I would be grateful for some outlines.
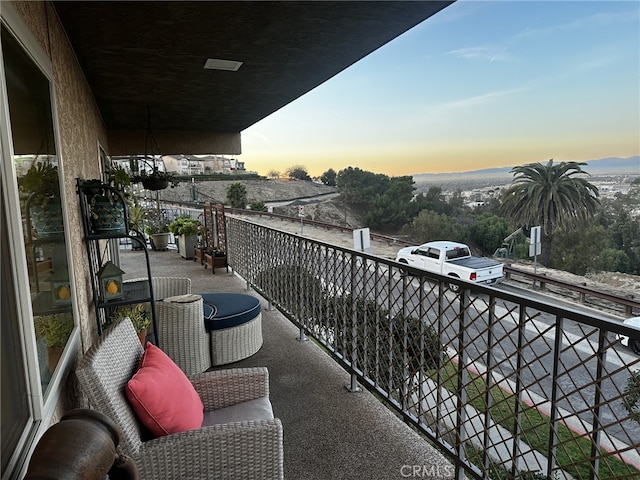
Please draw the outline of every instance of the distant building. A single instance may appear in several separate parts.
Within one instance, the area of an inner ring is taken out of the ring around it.
[[[164,155],[163,158],[166,170],[170,172],[174,172],[179,175],[199,175],[204,174],[204,165],[200,160],[194,157],[190,157],[189,155],[179,155],[175,156],[171,155]]]
[[[245,165],[244,161],[239,161],[237,159],[214,155],[180,155],[174,156],[166,154],[163,158],[166,170],[174,172],[180,175],[224,174],[229,174],[246,173]]]

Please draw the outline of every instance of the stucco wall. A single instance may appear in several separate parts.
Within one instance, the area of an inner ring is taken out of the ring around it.
[[[60,169],[64,183],[63,204],[67,205],[66,212],[68,220],[69,246],[73,264],[74,284],[78,305],[81,334],[82,350],[86,351],[96,339],[96,327],[83,233],[78,200],[75,188],[76,178],[100,178],[98,143],[109,153],[105,129],[91,92],[52,6],[48,3],[27,1],[29,2],[14,2],[14,6],[33,35],[51,60],[54,77],[54,115],[59,135]],[[80,398],[71,378],[60,409],[65,410],[79,405]]]

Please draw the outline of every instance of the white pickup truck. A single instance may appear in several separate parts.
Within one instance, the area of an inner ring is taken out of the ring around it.
[[[438,273],[462,279],[476,283],[493,284],[503,280],[503,264],[485,258],[473,257],[468,246],[464,244],[446,241],[436,241],[417,246],[405,247],[398,251],[396,258],[397,262],[404,263],[416,268],[431,272]],[[457,290],[456,285],[451,285],[452,290]]]

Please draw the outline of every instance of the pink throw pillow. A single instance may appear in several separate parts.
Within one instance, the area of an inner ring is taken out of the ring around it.
[[[141,422],[157,437],[188,430],[200,428],[203,421],[204,406],[193,386],[182,370],[159,348],[147,341],[146,349],[141,360],[139,369],[129,381],[126,386],[126,395]]]

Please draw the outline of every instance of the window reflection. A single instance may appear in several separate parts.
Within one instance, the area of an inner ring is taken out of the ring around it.
[[[2,28],[2,43],[10,121],[14,155],[13,159],[20,198],[19,206],[23,225],[25,251],[27,255],[27,261],[41,382],[45,392],[74,325],[72,313],[72,286],[69,280],[68,265],[65,242],[58,160],[52,118],[50,83],[47,78],[7,30]]]

